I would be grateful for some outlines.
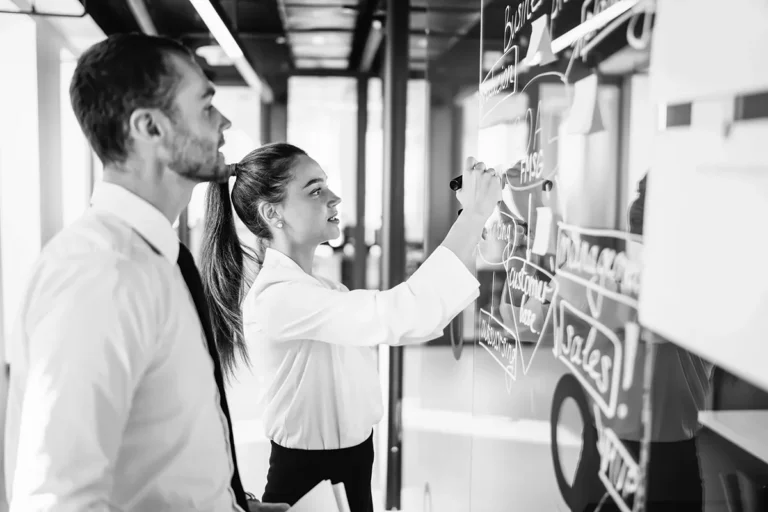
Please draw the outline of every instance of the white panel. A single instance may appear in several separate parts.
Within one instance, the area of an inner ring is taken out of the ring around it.
[[[768,267],[762,262],[768,246],[765,223],[768,218],[768,154],[764,145],[768,131],[768,121],[742,123],[726,131],[729,110],[725,102],[694,104],[692,127],[669,130],[660,134],[656,142],[653,168],[649,179],[645,226],[645,265],[640,304],[640,319],[644,325],[693,352],[768,390],[768,374],[765,370],[765,362],[768,358],[765,329],[768,312]]]
[[[768,88],[768,66],[760,65],[760,57],[768,46],[768,2],[761,0],[659,0],[653,38],[651,64],[653,91],[656,101],[664,103],[684,102],[696,98],[714,97],[731,94],[760,91]]]

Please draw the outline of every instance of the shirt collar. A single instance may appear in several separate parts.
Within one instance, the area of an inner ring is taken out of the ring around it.
[[[291,258],[278,250],[269,247],[265,250],[263,267],[268,267],[281,266],[293,272],[297,272],[306,276],[306,272]]]
[[[179,241],[173,226],[163,214],[148,202],[121,186],[100,181],[95,187],[90,201],[93,209],[109,213],[119,218],[130,226],[136,231],[151,245],[174,265],[177,263],[179,251]]]

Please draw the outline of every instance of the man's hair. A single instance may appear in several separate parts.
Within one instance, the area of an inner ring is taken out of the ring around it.
[[[129,121],[131,115],[137,108],[158,108],[170,116],[174,115],[175,95],[180,75],[172,59],[173,54],[195,60],[188,48],[171,39],[135,33],[113,35],[89,48],[79,59],[70,86],[70,97],[73,110],[82,129],[93,149],[103,163],[123,163],[130,152]]]

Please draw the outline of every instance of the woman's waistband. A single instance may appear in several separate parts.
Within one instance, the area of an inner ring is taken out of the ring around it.
[[[357,455],[361,453],[365,453],[373,449],[373,431],[368,438],[360,444],[349,447],[334,449],[312,449],[290,448],[282,446],[274,441],[271,442],[273,452],[277,452],[289,456],[299,456],[307,458],[325,458],[335,456],[343,458]]]

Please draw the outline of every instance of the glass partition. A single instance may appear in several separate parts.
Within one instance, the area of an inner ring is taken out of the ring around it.
[[[617,192],[624,171],[620,161],[621,79],[603,74],[574,33],[590,21],[583,11],[595,15],[587,1],[583,6],[554,2],[546,10],[543,2],[493,3],[482,6],[478,93],[477,156],[503,175],[504,193],[496,215],[488,222],[486,239],[478,247],[478,274],[486,274],[491,285],[477,306],[474,320],[475,380],[473,415],[504,419],[494,438],[474,440],[472,464],[472,510],[497,510],[500,503],[512,503],[524,510],[632,510],[642,485],[641,448],[644,438],[642,374],[646,346],[637,321],[640,261],[639,238],[624,231]]]
[[[406,353],[404,458],[419,458],[419,470],[406,469],[406,481],[433,510],[491,511],[768,511],[768,383],[764,369],[764,337],[758,318],[768,313],[768,277],[762,268],[749,270],[748,279],[714,278],[713,269],[732,268],[707,248],[726,233],[730,248],[745,256],[760,253],[756,239],[768,210],[768,157],[759,141],[768,135],[768,75],[748,64],[747,50],[767,41],[768,13],[754,1],[744,0],[718,15],[714,1],[477,0],[473,2],[426,1],[428,40],[430,210],[425,238],[430,252],[446,233],[460,206],[444,192],[470,155],[486,163],[503,177],[503,196],[477,249],[476,275],[482,286],[479,300],[453,322],[442,338]],[[701,57],[710,35],[726,26],[732,51],[714,51],[730,75],[708,78],[703,72],[713,61]],[[699,13],[704,17],[689,34],[686,28]]]
[[[632,80],[645,75],[649,49],[638,44],[627,57],[627,29],[643,21],[646,12],[612,9],[604,2],[532,1],[463,3],[428,1],[427,17],[429,26],[427,79],[430,84],[431,187],[448,187],[449,180],[458,175],[470,155],[498,171],[504,183],[503,200],[488,223],[477,252],[476,275],[482,286],[479,300],[455,320],[442,339],[408,353],[406,367],[418,374],[405,382],[413,409],[404,406],[404,422],[409,441],[404,449],[406,460],[416,450],[434,509],[471,511],[528,510],[633,510],[642,507],[645,467],[653,410],[643,376],[652,369],[649,338],[638,322],[642,237],[629,231],[627,212],[641,171],[629,167],[629,130],[646,130],[640,137],[650,138],[654,126],[634,116],[629,100]],[[437,240],[450,226],[434,222],[427,227]],[[454,202],[445,212],[455,216],[459,206]]]

